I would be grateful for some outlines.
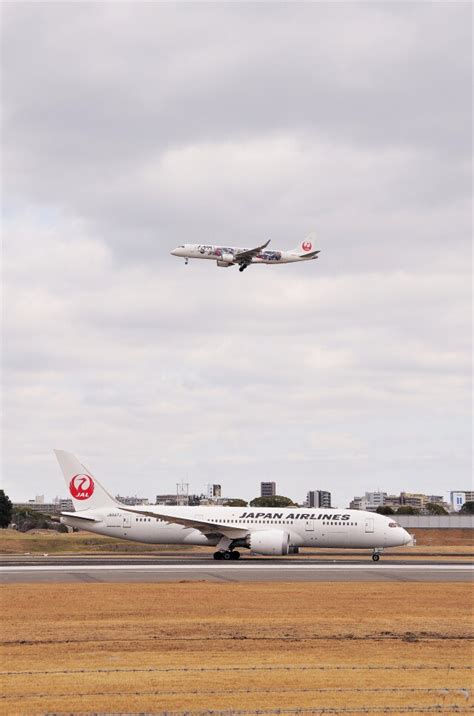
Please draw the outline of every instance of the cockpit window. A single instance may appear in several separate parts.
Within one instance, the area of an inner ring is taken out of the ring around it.
[[[399,527],[399,524],[395,522],[391,522],[389,523],[389,527],[395,528],[393,527]]]

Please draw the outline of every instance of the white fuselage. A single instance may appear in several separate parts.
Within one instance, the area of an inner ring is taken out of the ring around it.
[[[235,247],[231,247],[208,245],[187,244],[178,247],[171,252],[172,255],[188,259],[204,259],[216,261],[222,266],[231,265],[236,262],[236,255],[240,252],[245,252],[247,249]],[[305,261],[317,258],[315,255],[307,256],[302,256],[295,252],[291,251],[276,251],[265,249],[260,251],[257,255],[248,259],[248,264],[280,264],[301,261]]]
[[[222,529],[231,539],[242,540],[254,533],[282,531],[289,534],[289,543],[294,547],[373,548],[400,546],[411,542],[411,536],[391,518],[374,513],[351,510],[292,508],[211,507],[181,507],[139,506],[136,510],[147,510],[147,515],[131,512],[133,507],[122,508],[117,506],[84,511],[78,514],[94,518],[95,522],[87,522],[80,517],[76,518],[70,514],[60,519],[64,524],[107,536],[154,544],[181,544],[214,546],[220,542]],[[173,514],[177,519],[182,518],[216,525],[215,534],[210,526],[206,531],[173,523]],[[166,520],[152,516],[153,511],[166,516]]]

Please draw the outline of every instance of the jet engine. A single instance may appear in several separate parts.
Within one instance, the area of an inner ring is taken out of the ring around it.
[[[233,264],[234,260],[234,255],[230,253],[222,253],[221,256],[219,260],[217,260],[217,265],[220,267],[227,267]]]
[[[286,555],[289,551],[289,535],[287,532],[280,530],[264,530],[262,531],[252,532],[249,536],[249,546],[252,551],[264,555]]]

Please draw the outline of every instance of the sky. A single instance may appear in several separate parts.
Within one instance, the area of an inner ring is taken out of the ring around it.
[[[472,7],[468,2],[292,3],[93,3],[5,2],[2,8],[2,92],[3,378],[2,487],[15,500],[68,494],[52,448],[73,451],[113,494],[147,496],[175,491],[180,481],[199,494],[210,483],[221,483],[224,496],[250,499],[259,494],[259,481],[276,480],[278,492],[302,503],[308,489],[330,490],[334,506],[346,506],[352,497],[374,489],[445,494],[471,485],[471,161]],[[179,243],[256,246],[271,238],[270,248],[291,249],[315,230],[318,261],[280,266],[251,266],[243,273],[205,261],[185,262],[169,254]]]

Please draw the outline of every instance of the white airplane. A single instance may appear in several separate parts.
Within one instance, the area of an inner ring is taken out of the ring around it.
[[[372,560],[378,561],[383,548],[405,545],[412,542],[410,534],[389,517],[364,511],[329,509],[291,508],[201,507],[165,507],[156,505],[128,506],[115,500],[83,464],[72,454],[62,451],[55,451],[73,502],[75,512],[61,512],[61,522],[69,526],[112,537],[153,544],[180,544],[209,546],[214,548],[214,559],[239,559],[240,555],[236,548],[245,548],[261,555],[284,555],[297,552],[299,547],[373,548]]]
[[[240,272],[244,271],[250,264],[279,264],[312,260],[318,258],[319,250],[313,250],[315,238],[313,234],[302,241],[295,249],[287,251],[280,251],[266,250],[270,240],[260,246],[251,249],[232,247],[195,244],[184,244],[171,251],[172,255],[184,258],[187,265],[189,258],[215,260],[218,267],[227,267],[238,264]]]

